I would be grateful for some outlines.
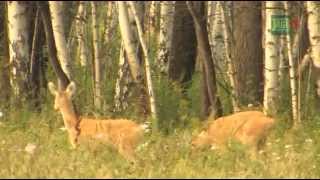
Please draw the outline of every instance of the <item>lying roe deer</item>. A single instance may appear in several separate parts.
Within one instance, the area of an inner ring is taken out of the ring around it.
[[[269,131],[274,124],[274,119],[268,117],[263,114],[263,112],[257,111],[246,111],[237,113],[227,116],[221,117],[213,121],[209,122],[207,130],[202,131],[199,135],[192,140],[191,144],[193,148],[197,148],[202,147],[206,145],[217,146],[225,146],[228,140],[233,139],[240,141],[243,144],[248,145],[258,151],[260,147],[264,141]]]
[[[50,92],[55,96],[54,109],[60,111],[62,115],[65,126],[69,135],[69,140],[73,148],[77,148],[78,140],[84,138],[93,138],[112,145],[118,150],[120,154],[130,161],[134,161],[134,150],[138,144],[143,135],[145,129],[147,128],[146,125],[139,125],[133,121],[125,119],[96,119],[81,117],[77,115],[73,107],[71,99],[76,89],[75,83],[71,82],[67,87],[65,91],[56,90],[55,85],[51,82],[49,82],[48,85]]]

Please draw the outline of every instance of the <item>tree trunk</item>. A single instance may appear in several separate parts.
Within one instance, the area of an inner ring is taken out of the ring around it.
[[[186,1],[176,1],[175,6],[174,20],[173,25],[174,23],[172,38],[172,43],[173,41],[172,47],[170,51],[171,55],[169,55],[170,59],[169,60],[169,73],[168,75],[170,79],[178,83],[184,87],[192,78],[193,73],[195,69],[196,49],[196,37],[191,15],[186,5]]]
[[[30,86],[31,96],[32,106],[38,110],[40,110],[40,104],[41,96],[40,98],[41,78],[41,71],[42,65],[41,67],[42,47],[44,42],[42,37],[44,36],[41,21],[40,11],[37,8],[36,15],[34,25],[34,31],[33,35],[32,46],[30,62]]]
[[[9,50],[11,70],[11,76],[10,81],[12,88],[14,96],[19,99],[20,102],[23,102],[25,99],[28,91],[27,86],[28,82],[28,65],[30,56],[29,55],[29,43],[28,45],[29,40],[28,25],[27,6],[27,2],[7,2],[8,12],[8,28],[9,46]]]
[[[222,70],[220,69],[225,69],[225,59],[226,55],[225,53],[224,34],[223,27],[224,21],[222,17],[222,12],[223,14],[221,7],[221,3],[216,2],[215,5],[214,21],[213,22],[211,31],[210,36],[211,34],[212,47],[213,53],[212,55],[216,65],[217,69]]]
[[[168,64],[170,52],[170,50],[172,46],[172,42],[173,24],[174,6],[175,2],[163,1],[161,3],[160,24],[159,43],[158,48],[159,46],[158,54],[158,58],[157,56],[160,72],[167,75],[168,73]]]
[[[129,65],[127,59],[128,58],[125,51],[124,46],[122,41],[120,48],[120,52],[119,63],[118,67],[119,67],[118,73],[118,77],[116,82],[116,86],[114,100],[115,108],[114,106],[114,111],[118,112],[121,111],[126,110],[128,107],[128,101],[131,94],[131,93],[130,89],[134,88],[132,86],[134,82],[133,81],[130,71]]]
[[[299,118],[297,93],[296,82],[295,69],[295,65],[293,60],[292,51],[291,38],[290,33],[287,33],[286,39],[287,41],[287,48],[289,64],[290,85],[291,91],[292,108],[293,126],[296,127],[300,120]],[[288,0],[285,3],[284,1],[284,6],[286,11],[286,15],[289,16]]]
[[[279,66],[279,37],[272,34],[271,29],[271,17],[274,15],[279,15],[280,13],[281,2],[271,1],[266,1],[266,16],[265,47],[265,79],[264,102],[264,113],[273,115],[276,113],[278,100],[279,88],[278,70]]]
[[[62,11],[63,3],[61,0],[60,2],[56,1],[49,1],[50,11],[52,22],[52,28],[53,30],[57,53],[62,69],[69,79],[72,79],[71,74],[71,58],[70,53],[68,50],[67,45],[66,36],[64,28],[64,23],[63,19],[64,19],[63,13]],[[59,88],[61,84],[59,80]]]
[[[0,12],[4,12],[0,17],[0,35],[1,33],[0,37],[0,45],[3,49],[1,53],[0,64],[0,90],[1,88],[0,95],[0,108],[5,108],[9,106],[10,94],[10,79],[9,75],[10,73],[9,64],[10,60],[9,51],[8,31],[8,26],[7,21],[6,23],[8,13],[7,12],[6,3],[8,2],[2,1],[4,2],[0,2]]]
[[[218,97],[217,91],[216,80],[214,65],[211,54],[211,51],[209,42],[207,29],[206,25],[206,21],[204,8],[205,6],[204,2],[194,2],[192,3],[188,1],[187,6],[189,10],[192,17],[194,23],[197,40],[200,59],[202,60],[202,64],[204,68],[205,77],[206,81],[206,87],[208,94],[208,98],[210,103],[209,112],[210,112],[209,116],[215,119],[216,118],[222,115],[222,109],[220,101]]]
[[[80,1],[79,4],[78,11],[76,17],[76,23],[77,27],[76,29],[77,33],[78,49],[79,57],[80,61],[80,65],[83,67],[87,66],[88,59],[88,55],[87,48],[85,40],[85,25],[87,21],[86,16],[86,11],[85,6],[86,8],[86,2],[84,1]]]
[[[229,16],[227,16],[226,4],[223,2],[217,2],[220,4],[222,17],[223,25],[224,37],[225,51],[227,62],[228,69],[228,73],[231,89],[231,97],[233,109],[234,113],[240,111],[239,102],[238,100],[239,96],[238,91],[236,91],[237,86],[236,82],[236,78],[237,74],[234,67],[234,58],[232,52],[234,42],[234,38],[231,29],[230,24],[230,20]]]
[[[119,21],[120,31],[122,38],[122,42],[125,50],[125,54],[119,58],[125,58],[123,65],[128,64],[130,69],[131,77],[123,76],[121,77],[126,79],[118,79],[117,83],[125,82],[123,83],[131,83],[131,78],[133,79],[134,84],[118,84],[115,86],[122,88],[131,88],[127,91],[131,92],[126,94],[116,94],[115,98],[120,98],[115,100],[116,103],[120,101],[120,99],[127,101],[130,101],[125,97],[120,97],[123,95],[131,95],[137,99],[140,114],[147,115],[148,111],[146,99],[147,95],[146,94],[144,83],[144,75],[142,66],[142,62],[141,51],[138,39],[138,35],[135,28],[136,24],[132,12],[127,10],[127,6],[125,2],[117,2],[118,6],[119,14]],[[142,20],[140,21],[143,22],[144,9],[143,2],[138,2],[135,4],[138,13],[138,17]],[[117,74],[122,74],[126,75],[127,70],[126,67],[119,67],[119,71],[125,71]],[[122,92],[128,90],[116,90],[116,92]],[[126,102],[122,102],[122,104],[126,104]]]
[[[118,3],[119,15],[119,22],[121,35],[123,40],[125,49],[128,56],[128,61],[133,79],[137,82],[140,82],[142,77],[141,70],[141,65],[138,56],[138,49],[135,45],[136,43],[134,38],[134,34],[131,26],[129,22],[128,9],[127,11],[126,3],[120,1],[116,3]]]
[[[58,81],[61,82],[61,88],[62,90],[66,89],[66,88],[70,82],[69,78],[67,76],[63,70],[58,59],[57,54],[53,32],[53,28],[51,23],[49,6],[47,2],[37,2],[38,8],[40,11],[42,22],[44,26],[45,35],[46,37],[46,41],[48,48],[48,55],[50,60],[53,67],[53,69],[58,78]]]
[[[233,55],[234,59],[237,83],[236,90],[239,97],[239,101],[240,105],[245,106],[249,104],[261,104],[263,100],[263,58],[262,39],[262,35],[261,6],[261,2],[245,1],[240,2],[233,2],[233,37],[235,38],[233,51]]]
[[[155,96],[153,88],[151,73],[151,71],[149,62],[150,60],[147,47],[145,42],[143,38],[144,36],[142,26],[142,24],[137,14],[134,2],[133,1],[129,1],[130,5],[132,11],[135,18],[135,23],[136,21],[137,28],[139,35],[139,39],[144,53],[146,78],[147,82],[147,86],[149,98],[151,114],[152,117],[155,121],[157,118],[157,112],[155,102]]]
[[[99,33],[98,30],[97,18],[96,11],[96,5],[94,1],[91,2],[92,16],[92,20],[93,38],[94,56],[94,104],[97,109],[101,109],[102,102],[101,91],[101,69],[100,65],[101,65],[99,53],[99,43],[98,38],[99,40],[98,33]]]
[[[319,55],[320,49],[320,25],[319,21],[320,17],[320,13],[319,9],[320,7],[320,3],[315,1],[307,1],[308,24],[309,36],[311,51],[310,56],[312,60],[315,70],[317,74],[316,80],[317,94],[319,98],[320,96],[320,78],[319,74],[320,68],[320,53]]]

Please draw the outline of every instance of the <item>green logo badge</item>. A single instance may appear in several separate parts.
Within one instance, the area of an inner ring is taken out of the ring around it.
[[[289,23],[290,19],[289,16],[281,15],[272,15],[271,18],[271,33],[275,35],[285,35],[289,33],[290,33],[290,27]]]

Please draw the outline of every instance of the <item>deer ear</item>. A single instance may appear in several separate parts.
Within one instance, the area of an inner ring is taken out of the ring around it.
[[[71,82],[70,83],[67,87],[66,90],[67,95],[70,97],[73,97],[71,96],[75,93],[76,87],[75,83],[73,81]]]
[[[55,83],[49,82],[48,84],[49,92],[50,90],[51,94],[56,95],[57,92],[56,87],[54,84]]]

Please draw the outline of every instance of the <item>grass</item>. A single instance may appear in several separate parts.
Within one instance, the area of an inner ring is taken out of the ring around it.
[[[138,163],[133,165],[127,162],[111,147],[102,144],[92,145],[94,142],[80,146],[77,150],[71,150],[66,132],[59,129],[63,125],[61,117],[58,113],[51,111],[48,107],[48,110],[44,109],[42,113],[31,113],[26,111],[8,112],[0,119],[0,178],[233,178],[318,178],[320,174],[320,146],[318,142],[320,124],[315,121],[304,124],[303,128],[293,131],[285,131],[280,122],[273,131],[267,141],[264,149],[266,153],[253,160],[246,153],[246,148],[234,145],[230,147],[226,153],[222,154],[213,150],[191,151],[189,142],[198,127],[182,129],[177,129],[168,135],[159,134],[156,138],[146,135],[144,142],[148,144],[143,148],[137,149]],[[32,155],[24,150],[28,144],[33,144],[37,147]]]

